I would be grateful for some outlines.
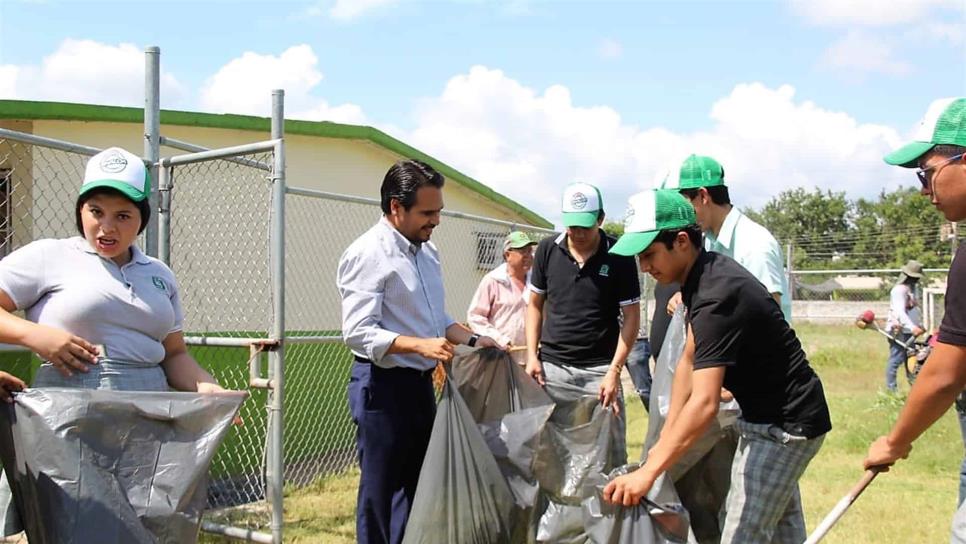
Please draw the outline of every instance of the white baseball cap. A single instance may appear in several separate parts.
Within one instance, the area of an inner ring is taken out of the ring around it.
[[[562,222],[565,227],[577,227],[590,228],[597,225],[599,212],[603,210],[602,198],[599,190],[592,185],[585,183],[574,183],[564,188],[562,203]]]
[[[111,147],[93,156],[88,162],[86,167],[84,181],[79,193],[80,196],[97,187],[109,187],[119,191],[134,202],[139,202],[147,198],[150,192],[150,179],[148,171],[141,158],[119,147]]]

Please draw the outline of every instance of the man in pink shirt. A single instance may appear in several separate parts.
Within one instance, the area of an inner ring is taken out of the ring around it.
[[[526,347],[525,321],[528,292],[526,288],[533,261],[533,248],[537,243],[524,232],[514,231],[507,236],[503,245],[505,262],[484,276],[474,295],[467,312],[467,320],[470,327],[475,333],[495,339],[499,344],[514,347]],[[512,360],[522,365],[526,362],[526,350],[511,351]]]

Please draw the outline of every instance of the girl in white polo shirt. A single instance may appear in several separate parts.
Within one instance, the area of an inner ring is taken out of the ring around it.
[[[44,360],[33,381],[33,387],[71,387],[139,391],[165,391],[171,389],[206,393],[224,390],[187,352],[182,330],[183,317],[175,277],[167,265],[142,253],[135,244],[138,235],[146,226],[150,211],[148,200],[150,180],[142,159],[120,148],[110,148],[90,158],[75,206],[75,222],[82,236],[65,239],[43,239],[24,246],[0,261],[0,342],[24,346]],[[5,536],[21,530],[5,477],[0,482],[0,512]],[[16,310],[24,311],[26,320],[12,314]]]
[[[147,198],[151,181],[141,159],[121,148],[110,148],[90,158],[75,207],[75,218],[80,237],[39,240],[22,247],[0,261],[0,342],[23,345],[44,360],[32,385],[102,389],[164,391],[170,389],[185,391],[210,392],[222,390],[213,377],[188,354],[182,332],[183,317],[175,277],[167,265],[142,253],[135,243],[138,234],[145,228],[150,212]],[[10,313],[16,310],[24,310],[25,320]]]

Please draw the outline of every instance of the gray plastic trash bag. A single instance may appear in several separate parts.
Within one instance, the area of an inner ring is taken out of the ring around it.
[[[721,404],[716,418],[702,436],[666,474],[671,478],[663,483],[672,487],[689,513],[693,533],[699,543],[717,543],[720,539],[720,512],[724,505],[730,485],[730,472],[737,439],[734,424],[741,412],[736,400]],[[648,432],[645,441],[643,456],[656,444],[669,410],[671,389],[675,371],[686,341],[686,326],[683,305],[679,305],[669,324],[663,346],[655,366],[650,404]]]
[[[589,539],[583,524],[581,505],[587,490],[593,487],[597,474],[607,474],[614,468],[624,464],[626,451],[615,451],[614,445],[623,442],[614,436],[619,427],[615,423],[616,416],[613,411],[602,407],[596,395],[588,394],[583,388],[561,383],[547,383],[546,390],[555,403],[555,409],[547,424],[535,465],[535,472],[547,505],[539,521],[537,541],[549,543],[583,543]]]
[[[530,515],[536,502],[539,486],[534,474],[534,464],[539,443],[546,423],[554,409],[553,400],[504,351],[493,348],[483,348],[472,352],[458,355],[452,363],[452,378],[484,437],[485,441],[508,483],[518,508],[515,517],[515,524],[529,524]]]
[[[0,410],[0,455],[31,544],[88,543],[195,543],[206,498],[206,477],[209,464],[246,395],[242,393],[204,395],[193,393],[159,392],[127,392],[104,390],[37,388],[18,393],[14,404],[4,404]]]
[[[432,433],[418,481],[415,497],[403,540],[403,544],[481,544],[511,542],[511,520],[515,507],[514,498],[470,411],[448,376],[438,405]]]
[[[636,470],[640,465],[630,464],[615,469],[606,475],[598,474],[588,482],[593,486],[588,489],[592,493],[582,502],[583,525],[590,541],[597,544],[675,544],[687,542],[690,524],[688,514],[673,493],[663,493],[667,496],[657,497],[658,493],[651,493],[636,506],[626,507],[611,504],[603,501],[603,489],[610,480]],[[657,490],[670,489],[659,481],[667,476],[662,475],[653,487]],[[656,497],[659,503],[649,497]]]

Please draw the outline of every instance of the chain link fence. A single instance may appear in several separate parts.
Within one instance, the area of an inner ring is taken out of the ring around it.
[[[355,430],[348,413],[345,391],[353,356],[341,341],[341,299],[335,285],[336,271],[340,255],[353,241],[376,223],[382,215],[378,201],[289,187],[286,205],[286,391],[285,476],[287,485],[302,486],[322,476],[341,471],[355,464]],[[464,322],[471,297],[483,276],[503,261],[502,242],[510,230],[523,230],[538,240],[553,231],[444,211],[440,226],[434,232],[432,241],[439,248],[443,267],[447,310],[454,319]]]
[[[225,388],[248,390],[250,349],[243,346],[210,345],[224,338],[266,339],[273,320],[270,279],[269,229],[271,198],[270,172],[228,160],[214,160],[173,167],[170,171],[170,223],[169,264],[176,273],[185,317],[184,330],[190,352]],[[212,462],[209,487],[209,506],[213,508],[255,503],[267,521],[270,515],[266,504],[265,457],[266,417],[266,390],[252,388],[240,414],[244,422],[230,433]],[[261,163],[271,164],[273,154],[265,153],[246,157]]]
[[[812,323],[827,324],[852,323],[859,314],[867,310],[873,311],[877,317],[884,321],[888,317],[890,291],[899,279],[900,269],[843,269],[839,270],[794,271],[791,276],[793,302],[792,315],[794,323]],[[917,285],[917,298],[922,319],[928,332],[938,327],[942,318],[947,269],[926,269],[926,278]]]

